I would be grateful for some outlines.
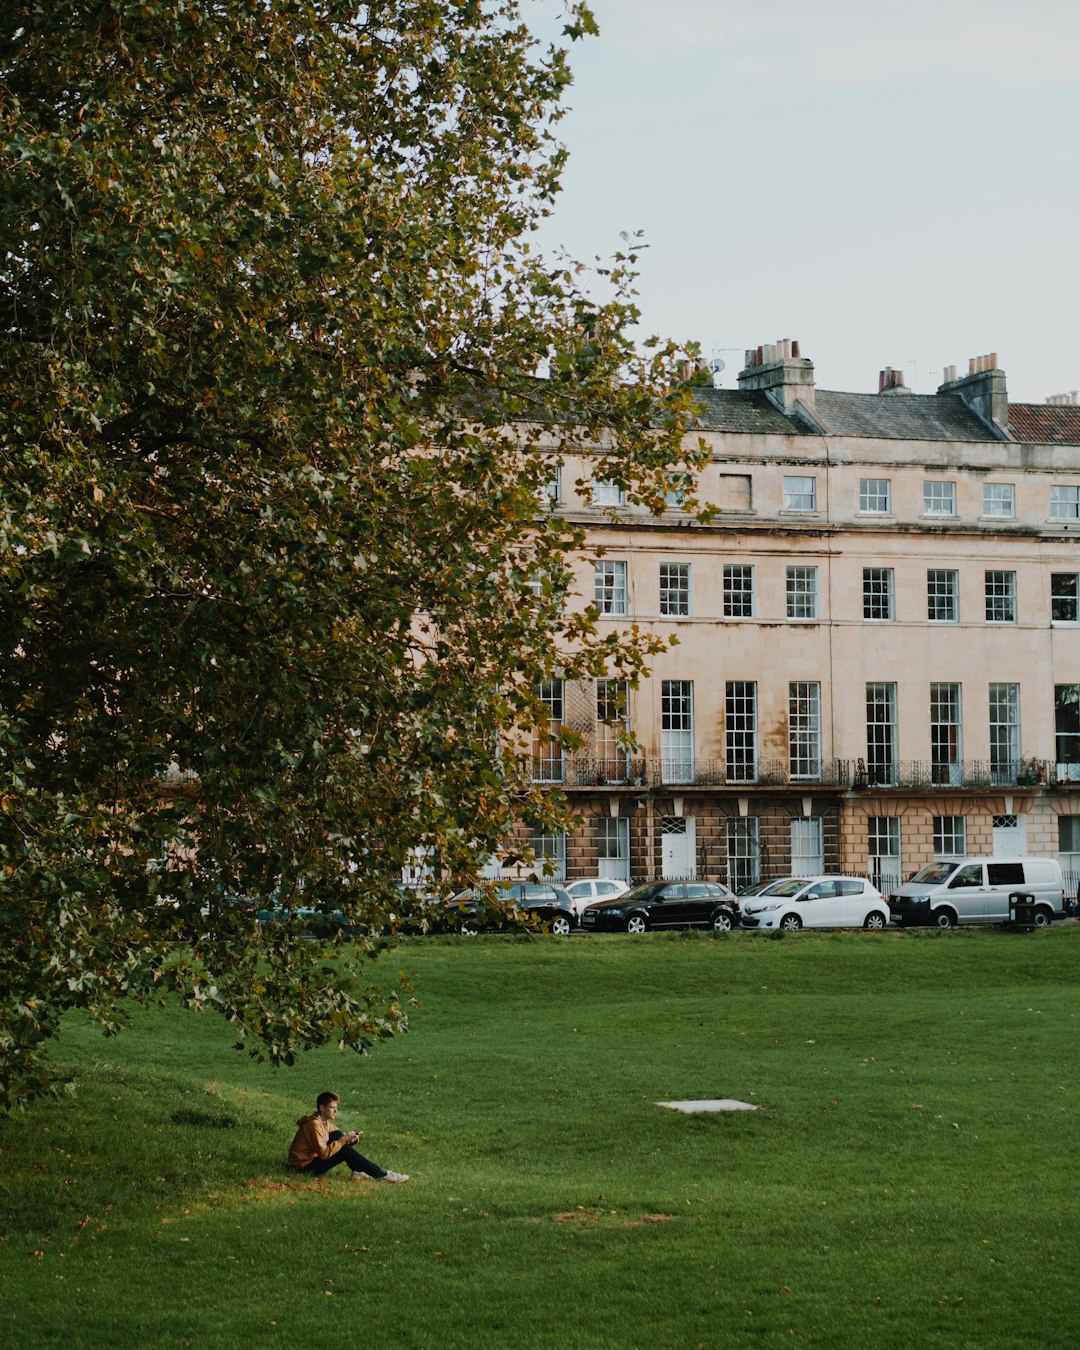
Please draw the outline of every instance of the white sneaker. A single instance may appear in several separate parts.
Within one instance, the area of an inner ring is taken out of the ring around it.
[[[387,1171],[385,1175],[382,1179],[388,1182],[408,1182],[410,1179],[409,1175],[391,1171]]]

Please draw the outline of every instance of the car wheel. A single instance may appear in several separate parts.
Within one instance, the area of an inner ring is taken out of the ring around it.
[[[864,927],[869,930],[881,931],[885,929],[888,921],[884,915],[879,911],[875,911],[868,914],[864,922]]]
[[[779,929],[786,932],[796,932],[800,930],[802,926],[801,920],[797,914],[787,914],[780,920]]]
[[[626,931],[633,934],[643,934],[647,928],[645,917],[639,914],[634,914],[629,917],[626,924]]]
[[[956,914],[951,909],[945,908],[935,910],[932,919],[932,925],[940,929],[950,929],[955,927],[957,923]]]
[[[560,936],[565,936],[570,934],[572,930],[572,924],[570,918],[564,914],[557,914],[551,919],[550,929],[552,934]]]
[[[712,921],[712,927],[714,931],[721,932],[730,932],[735,926],[730,913],[725,910],[718,910],[714,915]]]
[[[1050,927],[1052,922],[1052,913],[1047,907],[1040,907],[1035,910],[1034,921],[1036,927]]]

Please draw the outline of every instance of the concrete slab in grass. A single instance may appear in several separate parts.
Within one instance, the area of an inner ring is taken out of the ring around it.
[[[702,1100],[688,1100],[657,1102],[657,1105],[687,1114],[705,1113],[727,1111],[752,1111],[761,1109],[759,1105],[744,1102],[732,1099],[706,1099]]]

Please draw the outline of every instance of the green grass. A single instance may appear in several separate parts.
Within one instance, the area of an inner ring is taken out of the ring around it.
[[[452,1350],[457,1347],[979,1347],[1073,1347],[1079,1343],[1077,1045],[1080,1038],[1080,925],[1042,933],[802,934],[782,939],[695,934],[526,941],[503,937],[410,940],[396,958],[419,978],[412,1032],[365,1059],[324,1051],[279,1074],[237,1055],[220,1020],[171,1010],[141,1013],[130,1030],[109,1042],[73,1019],[55,1053],[78,1077],[78,1094],[62,1107],[0,1121],[0,1345],[237,1347],[299,1344]],[[293,1178],[280,1165],[296,1118],[325,1086],[342,1093],[341,1122],[367,1131],[363,1146],[382,1165],[414,1174],[407,1187]],[[759,1102],[761,1112],[687,1117],[656,1107],[656,1100],[712,1096]]]

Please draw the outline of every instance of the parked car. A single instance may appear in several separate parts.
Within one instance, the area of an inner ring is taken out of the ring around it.
[[[781,882],[761,895],[740,900],[741,925],[743,929],[796,931],[804,927],[818,927],[884,929],[889,923],[889,907],[880,892],[865,878],[845,876],[818,876],[809,878],[791,878]]]
[[[1020,857],[966,857],[930,863],[889,894],[892,921],[904,926],[929,925],[944,928],[970,924],[1005,923],[1009,918],[1011,894],[1024,894],[1034,906],[1034,925],[1048,927],[1054,918],[1065,917],[1063,879],[1058,861],[1047,857],[1024,856]]]
[[[706,927],[726,932],[737,926],[739,916],[738,903],[733,893],[721,883],[711,882],[657,880],[638,885],[621,896],[588,905],[581,914],[581,927],[589,931],[612,930],[641,934],[647,930],[680,927]]]
[[[511,912],[516,911],[538,917],[548,924],[552,933],[561,936],[568,935],[576,925],[576,916],[571,898],[566,889],[553,883],[506,881],[497,884],[492,907],[488,894],[478,889],[465,890],[451,897],[447,904],[461,933],[474,934],[484,927],[505,927],[506,919],[498,908],[505,905]]]
[[[605,899],[615,898],[626,893],[629,888],[627,884],[616,879],[595,878],[576,880],[567,884],[565,888],[571,897],[579,921],[582,912],[590,903]]]

